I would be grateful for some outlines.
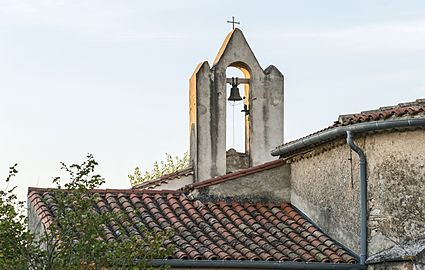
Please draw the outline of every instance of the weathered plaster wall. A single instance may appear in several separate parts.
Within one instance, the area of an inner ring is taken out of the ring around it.
[[[422,251],[421,253],[416,256],[416,264],[420,265],[423,268],[420,270],[425,270],[425,251]]]
[[[425,130],[420,130],[375,134],[355,139],[355,143],[363,149],[367,157],[369,204],[370,213],[369,224],[369,254],[374,254],[394,245],[394,241],[401,242],[406,240],[424,238],[425,232]],[[359,235],[359,167],[357,155],[353,152],[350,161],[350,150],[343,140],[321,147],[317,147],[314,152],[304,154],[304,157],[291,163],[291,202],[316,222],[325,231],[332,237],[349,247],[355,252],[359,251],[358,243]]]
[[[405,261],[401,261],[403,262],[386,262],[372,265],[368,266],[368,270],[425,270],[425,264],[423,264],[419,262]]]
[[[366,148],[370,162],[368,167],[370,196],[369,203],[370,213],[369,226],[371,227],[370,252],[374,253],[380,251],[385,247],[392,246],[394,241],[399,242],[416,239],[425,238],[425,130],[376,135],[367,139]]]
[[[28,218],[28,229],[37,236],[41,236],[44,235],[44,229],[39,216],[37,214],[34,208],[30,202],[28,202],[28,212],[27,210]]]
[[[189,176],[184,176],[177,179],[170,180],[169,179],[167,183],[163,183],[159,186],[157,186],[152,190],[176,190],[181,188],[187,185],[192,184],[193,184],[193,175],[187,175]]]
[[[230,149],[226,152],[226,173],[228,173],[235,172],[240,170],[249,168],[249,156],[245,153],[240,153],[235,150],[234,148]]]
[[[305,158],[291,164],[291,202],[314,221],[326,232],[331,236],[355,251],[357,251],[358,213],[357,207],[358,203],[358,180],[357,159],[354,159],[353,176],[353,188],[351,185],[351,170],[349,158],[350,154],[349,149],[345,145],[339,146],[333,146],[337,147],[313,156],[309,158]],[[341,145],[342,141],[335,145]]]
[[[220,110],[218,107],[224,104],[218,103],[219,97],[225,98],[225,92],[214,91],[214,82],[208,61],[204,63],[198,66],[190,80],[190,121],[191,135],[190,150],[191,166],[194,168],[196,181],[208,179],[216,176],[225,174],[226,151],[225,150],[225,123],[226,119],[225,115],[216,114]]]
[[[255,201],[265,201],[276,202],[278,203],[283,201],[290,202],[290,166],[286,164],[284,165],[252,174],[241,177],[237,179],[231,180],[218,184],[202,188],[191,193],[196,197],[208,197],[220,199],[224,199],[228,198]]]

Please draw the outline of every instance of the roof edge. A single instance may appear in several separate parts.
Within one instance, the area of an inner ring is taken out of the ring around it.
[[[180,189],[184,191],[193,189],[206,187],[209,186],[218,184],[224,182],[237,179],[241,177],[277,167],[282,165],[286,163],[286,161],[282,159],[278,159],[273,161],[265,163],[246,169],[235,172],[230,173],[225,175],[214,178],[208,179],[203,181],[188,185]]]
[[[166,174],[155,179],[143,182],[138,184],[134,186],[131,187],[134,189],[138,189],[143,188],[152,184],[166,180],[174,180],[181,177],[190,175],[194,174],[194,171],[192,167],[187,167],[189,168],[182,169],[172,173]]]
[[[178,190],[151,190],[135,189],[129,188],[131,189],[93,189],[87,190],[91,193],[126,193],[124,194],[145,193],[157,194],[164,193],[183,193],[182,191]],[[64,191],[67,189],[50,188],[30,187],[28,187],[28,195],[32,192],[40,192],[59,191]]]
[[[225,260],[218,260],[214,261],[206,260],[190,260],[168,259],[158,259],[150,261],[150,265],[155,267],[167,265],[171,266],[173,268],[201,268],[209,269],[213,268],[240,269],[289,269],[293,270],[298,269],[325,270],[343,270],[366,269],[366,267],[359,264],[335,263],[300,262],[290,261],[247,261]]]
[[[304,150],[333,141],[338,138],[344,137],[347,131],[350,131],[354,133],[361,133],[382,130],[386,130],[399,128],[420,127],[425,127],[425,118],[411,118],[413,119],[389,120],[358,123],[346,126],[340,126],[327,129],[288,143],[277,147],[271,152],[272,156],[276,156],[287,157],[287,156],[297,154]]]
[[[213,62],[213,66],[217,64],[221,58],[229,43],[231,38],[233,35],[235,31],[236,30],[237,30],[241,31],[237,28],[229,32],[223,42]]]
[[[289,202],[287,203],[300,215],[306,220],[310,223],[319,231],[331,239],[334,243],[338,245],[343,249],[348,252],[348,254],[354,258],[355,258],[356,262],[356,264],[359,263],[361,257],[352,250],[345,245],[340,242],[332,237],[324,231],[322,230],[321,226],[320,226],[296,206]]]

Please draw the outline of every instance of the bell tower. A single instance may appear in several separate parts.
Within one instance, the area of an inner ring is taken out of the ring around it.
[[[195,182],[201,181],[229,173],[230,158],[234,158],[235,154],[242,160],[240,169],[255,166],[273,160],[270,151],[276,146],[282,144],[283,140],[284,88],[284,78],[278,69],[271,65],[263,71],[240,29],[236,28],[228,34],[211,68],[207,61],[199,63],[190,79],[189,95],[190,117],[190,160],[195,172]],[[245,113],[245,153],[237,153],[233,150],[226,153],[226,105],[229,100],[239,100],[236,89],[243,86],[244,109],[241,113]],[[226,78],[226,70],[230,67],[238,68],[244,74],[244,78]],[[228,84],[232,86],[231,97],[226,96]]]

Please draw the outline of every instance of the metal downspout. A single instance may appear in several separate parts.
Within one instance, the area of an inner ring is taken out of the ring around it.
[[[360,264],[364,266],[367,258],[367,176],[366,172],[367,168],[366,163],[366,157],[362,149],[357,146],[353,141],[352,132],[347,130],[347,143],[351,149],[357,153],[359,157],[360,177]]]

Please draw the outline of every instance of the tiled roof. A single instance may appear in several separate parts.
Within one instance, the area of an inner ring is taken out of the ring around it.
[[[186,176],[193,175],[194,173],[193,169],[191,168],[185,168],[187,169],[180,170],[173,173],[168,174],[164,175],[157,179],[149,181],[143,182],[134,186],[133,187],[133,188],[138,189],[153,189],[162,185],[162,184],[166,184],[170,181],[176,180]]]
[[[208,260],[243,260],[282,261],[348,263],[355,263],[356,259],[351,254],[328,237],[298,212],[294,207],[287,203],[277,204],[254,204],[247,202],[202,201],[190,198],[182,192],[175,191],[129,190],[99,190],[90,191],[99,194],[100,199],[96,203],[96,209],[107,209],[111,211],[124,211],[128,221],[122,224],[128,231],[139,232],[141,223],[150,230],[157,231],[172,228],[175,233],[166,244],[172,244],[176,247],[172,258],[177,259]],[[54,218],[54,199],[47,189],[29,188],[28,199],[37,214],[45,224],[49,222]],[[114,239],[114,225],[108,224],[105,234],[107,239]]]
[[[379,121],[383,121],[391,119],[414,118],[418,117],[425,118],[425,99],[418,99],[413,102],[401,103],[394,106],[390,106],[382,107],[378,109],[374,110],[365,111],[355,114],[340,115],[337,120],[330,126],[323,129],[310,134],[292,141],[285,143],[277,147],[287,146],[295,143],[300,142],[308,138],[333,129],[339,127],[362,123],[365,122]],[[325,143],[326,141],[321,142]]]
[[[360,113],[356,114],[341,115],[338,120],[333,126],[344,126],[364,122],[384,120],[394,118],[406,117],[417,116],[425,116],[425,99],[418,99],[413,102],[401,103],[394,106],[390,106],[382,107],[376,110],[364,111]]]
[[[241,177],[270,169],[283,165],[286,161],[282,159],[278,159],[273,161],[269,162],[256,166],[241,170],[221,176],[210,179],[205,180],[183,187],[182,190],[187,191],[189,191],[195,188],[201,188],[233,180],[237,179]]]

